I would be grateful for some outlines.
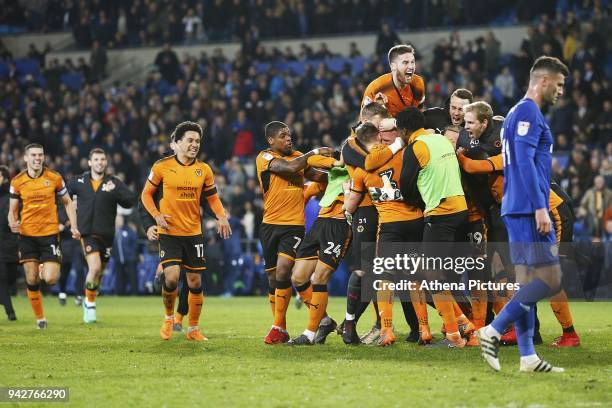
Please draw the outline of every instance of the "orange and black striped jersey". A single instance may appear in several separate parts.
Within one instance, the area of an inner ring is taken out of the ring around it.
[[[345,218],[344,213],[343,204],[344,206],[344,193],[339,194],[331,205],[327,207],[321,207],[319,211],[318,217],[323,218]],[[304,200],[306,204],[310,198],[321,195],[323,195],[326,189],[327,183],[311,182],[304,191]]]
[[[366,147],[352,134],[346,141],[342,147],[342,156],[345,163],[351,179],[353,179],[356,168],[364,168],[365,162],[365,158],[368,154]],[[365,194],[358,207],[367,207],[373,205],[369,194]]]
[[[263,195],[264,204],[263,223],[279,225],[305,225],[304,198],[303,194],[304,178],[304,171],[302,170],[290,175],[281,175],[273,173],[269,170],[269,165],[274,159],[279,158],[290,160],[303,155],[298,151],[294,151],[290,156],[285,156],[268,149],[259,153],[256,159],[256,166],[257,176]]]
[[[21,225],[20,234],[24,236],[29,236],[36,237],[53,235],[59,233],[59,226],[58,211],[56,197],[66,194],[67,190],[62,176],[58,173],[44,167],[41,173],[37,178],[32,178],[27,171],[23,171],[11,180],[10,191],[10,197],[20,200],[22,205],[21,214]]]
[[[376,95],[380,93],[384,94],[387,99],[386,107],[391,115],[394,117],[401,111],[409,107],[418,107],[425,101],[425,84],[423,78],[416,74],[413,75],[410,84],[399,90],[395,85],[391,73],[387,73],[373,80],[367,87],[365,91],[361,106],[363,106],[376,101]]]
[[[406,203],[401,196],[400,189],[400,180],[403,164],[403,148],[387,163],[383,166],[372,172],[367,172],[361,168],[355,169],[351,190],[357,193],[369,194],[370,188],[383,188],[388,191],[388,200],[372,200],[379,214],[379,223],[384,223],[413,220],[423,217],[423,213],[420,208]],[[386,147],[378,144],[375,148],[382,149]]]
[[[192,236],[202,234],[200,202],[201,195],[210,196],[217,194],[213,172],[208,164],[196,160],[190,165],[182,164],[174,154],[156,162],[152,167],[147,181],[162,190],[162,194],[159,204],[159,211],[163,214],[171,216],[167,221],[169,225],[169,230],[159,228],[159,233],[175,236]]]
[[[482,160],[473,160],[461,154],[458,157],[462,167],[467,173],[485,173],[489,174],[489,188],[493,197],[498,204],[501,204],[503,196],[503,186],[504,182],[503,167],[503,162],[502,153]],[[549,204],[550,210],[555,209],[565,201],[551,189],[549,196]]]

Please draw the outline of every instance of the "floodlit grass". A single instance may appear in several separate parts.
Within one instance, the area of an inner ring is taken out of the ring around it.
[[[98,323],[91,325],[82,324],[82,310],[70,302],[62,308],[54,297],[46,297],[43,302],[50,327],[45,331],[36,330],[32,312],[24,296],[15,301],[18,322],[0,321],[0,386],[65,386],[70,388],[70,404],[80,406],[246,406],[360,406],[529,406],[567,407],[572,406],[610,406],[612,391],[612,303],[572,303],[571,308],[583,344],[580,348],[557,350],[544,345],[537,347],[538,352],[551,363],[567,368],[565,374],[522,374],[518,372],[518,353],[515,347],[501,349],[502,372],[496,373],[488,368],[475,349],[456,350],[427,348],[401,342],[391,347],[345,346],[339,337],[332,333],[325,345],[295,348],[284,345],[268,346],[262,341],[272,322],[267,298],[206,298],[201,327],[211,341],[203,343],[188,342],[182,333],[165,342],[158,338],[164,309],[159,297],[123,298],[101,297],[98,302]],[[562,332],[547,305],[542,302],[539,312],[545,344]],[[291,305],[288,316],[290,334],[297,335],[303,330],[307,319],[306,307],[298,311]],[[339,321],[344,314],[344,298],[330,299],[329,313]],[[400,341],[408,330],[399,307],[396,303],[396,334]],[[373,316],[369,310],[360,323],[360,334],[368,330]],[[430,312],[432,330],[441,327],[437,314]]]

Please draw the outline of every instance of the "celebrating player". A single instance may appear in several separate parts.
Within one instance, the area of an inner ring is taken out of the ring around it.
[[[421,106],[425,100],[425,86],[423,78],[415,73],[416,69],[415,51],[413,47],[409,45],[396,45],[389,50],[388,55],[388,61],[391,72],[380,76],[374,80],[367,86],[362,103],[362,108],[367,105],[373,102],[378,102],[384,104],[391,116],[396,117],[397,113],[410,106],[417,107]]]
[[[70,221],[73,238],[80,239],[75,209],[64,182],[60,174],[44,167],[45,153],[42,145],[34,143],[26,146],[24,156],[27,168],[11,181],[10,194],[10,204],[8,218],[10,228],[15,233],[19,233],[19,249],[20,261],[25,270],[28,297],[37,320],[37,329],[47,329],[47,321],[44,315],[40,285],[42,279],[49,285],[55,284],[59,278],[61,253],[60,248],[58,210],[56,202],[56,197],[60,199],[65,208]],[[42,263],[42,271],[38,269]]]
[[[264,255],[265,270],[269,280],[269,302],[273,309],[274,321],[271,329],[264,339],[266,344],[286,343],[290,339],[286,329],[286,313],[291,297],[291,273],[298,248],[304,236],[305,219],[303,190],[304,176],[315,177],[308,165],[316,165],[321,158],[318,154],[330,156],[334,150],[327,148],[319,148],[304,154],[294,150],[288,125],[278,121],[272,121],[265,126],[265,136],[270,148],[259,153],[256,159],[257,176],[263,193],[264,205],[263,221],[260,230],[260,237]]]
[[[364,193],[369,192],[379,216],[379,222],[377,246],[377,256],[384,255],[390,244],[406,242],[410,243],[421,242],[423,231],[423,212],[415,203],[409,204],[405,203],[399,191],[403,162],[403,153],[401,149],[388,163],[372,172],[367,172],[359,167],[355,170],[352,179],[351,195],[345,207],[350,214],[354,213]],[[393,291],[386,289],[376,291],[379,311],[381,318],[381,334],[376,344],[386,346],[393,344],[396,340],[393,330],[392,318],[393,302]],[[364,123],[357,131],[357,139],[369,150],[380,144],[378,139],[379,133],[378,127],[371,123]],[[384,285],[393,281],[393,276],[388,273],[380,275]],[[379,194],[371,194],[375,189]],[[415,137],[422,133],[415,132]],[[428,326],[425,331],[429,333]],[[425,309],[427,304],[422,304]]]
[[[518,282],[522,284],[520,289],[491,324],[478,331],[483,357],[496,372],[501,369],[498,357],[500,336],[509,324],[514,321],[520,353],[520,372],[563,372],[564,368],[554,367],[536,354],[533,343],[535,316],[534,307],[537,302],[560,288],[561,272],[556,247],[556,238],[549,214],[550,175],[551,171],[553,137],[541,111],[545,106],[554,104],[563,93],[565,78],[568,74],[568,68],[556,58],[543,56],[537,59],[531,69],[529,85],[526,96],[511,109],[504,123],[502,137],[502,155],[504,167],[504,193],[502,201],[502,215],[508,231],[511,256]],[[527,275],[529,266],[534,269],[532,277]]]
[[[75,177],[67,185],[70,195],[77,199],[77,218],[81,234],[81,244],[88,268],[85,287],[85,300],[83,304],[83,319],[85,323],[96,323],[96,300],[98,288],[102,273],[110,259],[115,230],[115,219],[117,215],[117,205],[127,208],[133,207],[136,197],[118,177],[106,173],[108,161],[105,151],[100,148],[90,150],[88,164],[91,170]]]
[[[163,340],[169,340],[172,335],[174,319],[174,310],[181,267],[186,268],[189,291],[189,326],[186,336],[188,340],[201,341],[207,340],[200,330],[198,325],[204,299],[201,278],[202,271],[206,269],[204,253],[204,237],[202,232],[200,202],[201,194],[205,195],[217,219],[217,229],[222,238],[226,239],[232,234],[224,208],[219,198],[210,166],[197,160],[203,132],[200,126],[193,122],[181,122],[170,137],[176,148],[176,154],[159,160],[153,165],[141,197],[144,206],[157,223],[158,228],[161,264],[163,265],[165,278],[162,288],[162,296],[166,314],[164,322],[160,330],[160,335]],[[159,210],[154,200],[155,193],[159,188],[163,188],[163,195],[159,202]]]

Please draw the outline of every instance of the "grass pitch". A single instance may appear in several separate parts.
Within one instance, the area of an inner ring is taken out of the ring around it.
[[[548,361],[566,368],[565,374],[522,374],[518,372],[518,353],[516,347],[501,349],[502,372],[496,373],[488,368],[476,349],[429,349],[401,342],[385,349],[366,346],[345,346],[339,337],[332,333],[325,345],[308,347],[266,346],[262,340],[272,323],[267,298],[206,298],[201,327],[211,341],[203,343],[188,342],[180,333],[167,342],[160,340],[158,332],[162,321],[163,307],[160,297],[123,298],[101,297],[98,301],[98,323],[91,325],[82,324],[82,310],[69,301],[68,306],[60,307],[55,297],[45,297],[44,305],[49,324],[48,331],[37,331],[27,298],[14,299],[19,321],[0,320],[0,386],[64,386],[70,388],[70,405],[85,406],[244,406],[353,406],[495,406],[522,407],[610,406],[612,391],[612,303],[573,303],[571,307],[576,327],[582,339],[581,348],[557,350],[543,345],[536,349]],[[547,304],[541,303],[539,314],[545,343],[552,341],[561,331]],[[298,311],[291,305],[288,316],[290,335],[297,335],[304,329],[307,318],[306,307]],[[329,304],[329,313],[339,321],[344,314],[345,299],[332,298]],[[396,334],[400,341],[407,331],[400,306],[396,304]],[[369,310],[359,324],[360,334],[368,330],[373,317]],[[437,315],[430,311],[432,330],[441,327]]]

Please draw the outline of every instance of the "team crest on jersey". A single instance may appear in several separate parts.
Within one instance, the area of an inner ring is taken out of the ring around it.
[[[494,144],[496,148],[500,148],[501,146],[501,142],[500,140],[496,140]]]
[[[196,169],[195,171],[195,175],[198,177],[199,177],[203,174],[202,173],[201,169]]]
[[[92,251],[92,247],[89,245],[87,245],[86,248],[86,252],[88,252],[88,253]]]
[[[517,132],[519,136],[523,136],[527,135],[528,131],[529,131],[530,123],[525,121],[519,121],[517,129]]]
[[[364,231],[364,227],[361,225],[360,224],[357,228],[357,230],[360,234],[361,233]]]
[[[165,256],[165,252],[166,251],[162,250],[160,252],[160,258],[163,258]]]
[[[45,180],[44,185],[46,186],[44,187],[48,187],[50,186],[50,182],[49,180]]]

